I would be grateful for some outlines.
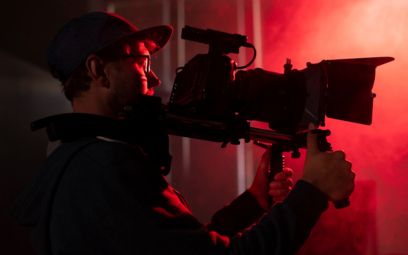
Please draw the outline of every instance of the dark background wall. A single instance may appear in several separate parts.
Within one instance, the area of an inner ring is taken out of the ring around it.
[[[1,143],[0,150],[0,159],[1,165],[0,178],[1,182],[0,187],[0,241],[1,245],[0,252],[4,254],[32,254],[24,229],[15,224],[10,215],[10,211],[13,201],[24,186],[29,182],[36,172],[45,156],[46,138],[43,132],[30,132],[30,121],[44,116],[68,110],[68,104],[61,100],[58,84],[49,76],[47,72],[44,52],[47,44],[55,30],[72,15],[77,15],[87,9],[86,1],[44,1],[37,2],[29,1],[7,1],[2,12],[0,24],[2,33],[0,41],[0,114],[1,124],[0,139]]]

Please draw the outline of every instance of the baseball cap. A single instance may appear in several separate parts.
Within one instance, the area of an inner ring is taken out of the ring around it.
[[[156,43],[152,48],[147,45],[150,55],[159,50],[168,42],[173,30],[171,26],[163,25],[140,30],[124,18],[119,15],[100,11],[95,12],[91,12],[70,21],[63,26],[52,40],[47,50],[47,58],[50,69],[53,76],[63,82],[67,80],[76,68],[80,66],[90,54],[95,53],[113,44],[126,37],[131,37],[137,39],[144,40],[148,39]]]

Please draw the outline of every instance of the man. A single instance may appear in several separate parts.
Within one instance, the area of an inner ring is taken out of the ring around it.
[[[42,171],[20,200],[16,208],[16,214],[20,222],[31,227],[34,247],[41,254],[293,254],[300,246],[321,214],[327,207],[328,201],[339,201],[349,196],[354,188],[354,174],[342,151],[323,153],[318,150],[316,135],[310,133],[308,137],[308,151],[303,176],[290,193],[291,186],[290,171],[286,170],[276,175],[272,183],[268,184],[268,153],[264,155],[258,168],[254,182],[249,189],[227,206],[216,213],[208,225],[203,225],[194,218],[182,197],[168,184],[149,144],[113,135],[74,134],[62,138],[61,144],[51,152]],[[67,98],[71,101],[74,112],[86,119],[98,117],[107,123],[125,118],[122,111],[125,107],[141,100],[142,95],[152,95],[154,87],[160,82],[150,69],[150,56],[165,45],[171,34],[171,27],[161,26],[139,31],[121,17],[103,12],[93,12],[71,21],[62,28],[49,47],[48,58],[53,75],[61,81]],[[282,201],[271,208],[268,202],[271,195],[275,201]],[[142,137],[151,135],[146,131],[134,136]],[[78,124],[68,122],[66,124],[78,129]],[[48,131],[53,132],[59,126],[52,126]],[[79,125],[79,130],[87,129],[86,125]]]

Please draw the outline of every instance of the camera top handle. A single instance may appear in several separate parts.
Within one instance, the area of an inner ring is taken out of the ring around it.
[[[206,30],[189,26],[185,26],[182,30],[181,37],[183,39],[197,42],[207,44],[209,45],[209,55],[222,55],[232,53],[238,54],[240,47],[245,47],[253,49],[253,56],[251,60],[247,64],[243,66],[238,66],[234,69],[243,69],[249,67],[254,61],[256,57],[256,49],[252,44],[247,42],[247,36],[238,34],[232,34],[215,30],[210,29],[206,29]]]

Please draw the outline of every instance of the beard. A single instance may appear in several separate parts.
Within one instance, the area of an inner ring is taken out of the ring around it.
[[[153,95],[154,92],[153,89],[147,89],[147,82],[139,78],[137,82],[130,82],[127,80],[122,81],[115,86],[112,87],[112,92],[107,102],[109,107],[117,116],[121,116],[125,107],[134,104],[138,102],[138,100],[142,94],[149,95]]]

